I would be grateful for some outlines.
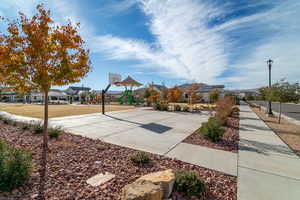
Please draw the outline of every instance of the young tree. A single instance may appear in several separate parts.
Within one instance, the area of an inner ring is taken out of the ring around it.
[[[175,86],[175,87],[169,89],[168,91],[168,95],[167,95],[169,103],[170,102],[178,102],[182,96],[183,94],[183,93],[179,88]]]
[[[160,99],[160,93],[156,90],[154,89],[154,85],[153,83],[149,85],[149,89],[148,87],[147,89],[150,95],[149,96],[147,100],[149,101],[147,102],[154,103],[158,103]]]
[[[279,102],[279,112],[278,123],[282,122],[281,121],[282,109],[282,103],[291,102],[293,102],[298,99],[297,98],[296,88],[294,86],[283,80],[281,80],[281,81],[272,85],[272,86],[267,93],[267,99],[270,100]]]
[[[188,88],[187,92],[189,99],[188,103],[190,104],[194,104],[203,97],[199,95],[196,92],[196,90],[200,88],[200,85],[198,84],[192,84],[192,86]]]
[[[214,103],[218,101],[220,96],[220,94],[219,90],[215,89],[209,92],[209,99],[210,103]]]
[[[70,21],[66,26],[56,26],[50,16],[50,10],[44,9],[42,5],[38,5],[37,8],[38,13],[29,19],[25,14],[21,13],[19,19],[8,24],[7,34],[0,34],[0,73],[2,82],[18,91],[23,93],[35,90],[40,91],[44,93],[44,115],[43,138],[43,147],[40,174],[39,199],[45,199],[44,194],[44,190],[46,178],[47,150],[48,150],[48,136],[47,132],[48,124],[48,92],[52,86],[60,86],[77,82],[90,71],[89,51],[83,48],[84,42],[78,33],[79,24],[73,26]]]

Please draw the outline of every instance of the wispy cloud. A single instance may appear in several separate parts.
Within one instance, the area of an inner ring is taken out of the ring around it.
[[[109,59],[136,59],[159,70],[168,71],[177,78],[213,83],[226,83],[236,88],[259,86],[263,85],[266,72],[264,61],[270,57],[274,59],[277,66],[288,66],[284,73],[277,69],[274,70],[274,79],[278,79],[282,76],[288,77],[292,81],[296,81],[300,74],[298,58],[292,58],[299,50],[298,44],[300,40],[294,36],[300,31],[296,21],[300,16],[299,2],[295,0],[281,1],[265,1],[263,5],[256,0],[247,5],[241,5],[242,9],[268,5],[267,9],[257,10],[257,12],[228,19],[221,23],[209,24],[216,19],[226,18],[233,10],[238,8],[229,9],[230,4],[218,5],[209,1],[179,0],[168,1],[150,0],[140,0],[141,8],[150,19],[149,24],[149,30],[155,37],[155,43],[149,43],[126,38],[120,38],[109,35],[97,37],[97,41],[102,45],[97,51],[106,52]],[[225,73],[231,70],[232,74]]]
[[[299,47],[300,39],[299,34],[300,4],[299,0],[268,0],[262,1],[258,0],[248,1],[232,1],[222,4],[218,1],[204,0],[173,0],[169,1],[155,0],[133,0],[113,1],[105,6],[111,12],[118,14],[122,13],[137,5],[147,17],[146,23],[150,33],[154,38],[154,42],[132,38],[120,38],[113,34],[109,35],[98,35],[96,30],[102,27],[95,27],[86,19],[80,15],[80,5],[72,4],[70,0],[55,0],[47,2],[46,6],[52,10],[57,22],[64,24],[68,18],[75,22],[81,22],[82,26],[81,31],[83,36],[93,53],[105,54],[107,59],[116,60],[137,60],[140,64],[135,64],[137,72],[143,72],[143,68],[147,68],[147,74],[151,70],[155,73],[159,72],[161,75],[189,81],[199,81],[209,83],[224,83],[234,88],[245,88],[264,86],[267,73],[265,61],[269,58],[274,59],[273,81],[285,77],[291,81],[299,81],[300,73],[300,67]],[[19,0],[2,0],[0,7],[0,12],[7,16],[11,16],[21,10],[30,16],[33,12],[36,5],[44,1],[38,0],[27,0],[26,2]],[[248,13],[244,10],[252,11]]]
[[[157,1],[141,1],[140,5],[145,14],[150,17],[149,26],[150,31],[155,37],[157,42],[150,44],[143,41],[138,41],[133,39],[119,38],[107,35],[97,37],[97,41],[101,44],[97,50],[108,53],[108,57],[112,59],[136,59],[142,62],[151,63],[152,66],[164,71],[167,70],[175,77],[198,81],[213,82],[217,76],[221,74],[226,68],[227,64],[226,53],[224,50],[224,39],[222,35],[208,29],[206,25],[207,21],[207,16],[213,16],[216,9],[208,4],[200,4],[196,1],[190,0]]]

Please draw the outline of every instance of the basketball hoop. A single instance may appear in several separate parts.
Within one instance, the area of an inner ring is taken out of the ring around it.
[[[121,75],[119,74],[113,73],[109,73],[109,84],[113,85],[117,85],[118,87],[118,83],[122,82],[121,81]]]

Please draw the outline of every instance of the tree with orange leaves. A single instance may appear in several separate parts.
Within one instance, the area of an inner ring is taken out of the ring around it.
[[[79,24],[73,26],[70,21],[66,26],[55,26],[50,14],[50,10],[46,10],[42,5],[38,5],[37,8],[38,13],[31,18],[29,18],[21,12],[18,20],[8,23],[7,34],[0,34],[0,79],[3,84],[14,88],[18,92],[23,93],[37,90],[44,93],[44,115],[43,138],[43,147],[40,174],[39,199],[45,199],[44,192],[46,177],[47,154],[48,146],[48,136],[47,132],[48,122],[48,92],[52,86],[61,86],[77,82],[90,71],[89,51],[83,48],[84,42],[78,33]]]
[[[189,100],[188,101],[189,104],[194,104],[202,98],[202,96],[198,95],[195,91],[200,88],[200,85],[195,83],[191,85],[192,86],[188,88],[187,92]]]
[[[170,88],[168,91],[168,95],[167,95],[169,102],[178,102],[182,96],[183,94],[183,92],[177,87],[172,87],[174,88]]]

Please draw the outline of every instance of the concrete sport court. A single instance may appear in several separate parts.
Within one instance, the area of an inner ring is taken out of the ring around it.
[[[100,113],[76,116],[53,118],[49,119],[52,126],[58,125],[63,127],[65,131],[95,139],[99,139],[106,142],[139,150],[163,155],[167,153],[188,136],[201,126],[201,123],[208,120],[208,116],[206,113],[202,114],[177,112],[170,112],[154,111],[149,108],[139,108],[131,110],[108,112],[104,115],[100,114]]]

